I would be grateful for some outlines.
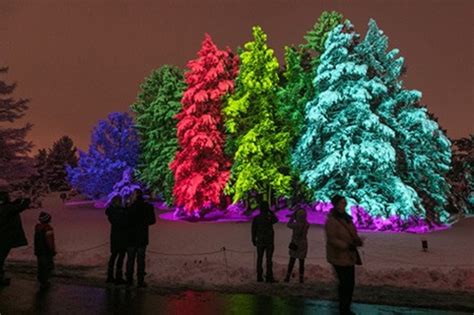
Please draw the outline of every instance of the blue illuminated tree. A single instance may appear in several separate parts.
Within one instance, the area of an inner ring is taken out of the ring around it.
[[[301,172],[301,179],[312,191],[314,200],[328,201],[330,197],[337,193],[345,195],[350,203],[363,206],[371,215],[386,218],[396,215],[403,219],[413,214],[422,215],[423,211],[420,199],[414,189],[404,184],[400,177],[396,176],[396,152],[392,144],[395,137],[394,131],[380,120],[372,110],[371,104],[373,100],[379,99],[388,93],[388,88],[379,77],[368,75],[368,66],[361,62],[355,50],[359,38],[349,21],[331,31],[326,42],[326,49],[321,58],[314,84],[319,93],[315,98],[307,103],[305,110],[306,129],[299,141],[293,155],[293,162]]]
[[[71,186],[80,192],[91,198],[98,198],[106,196],[112,191],[114,185],[122,179],[123,172],[128,168],[135,168],[138,159],[139,151],[139,138],[131,116],[126,113],[110,113],[107,120],[101,120],[94,129],[91,138],[91,142],[88,153],[79,152],[79,156],[78,167],[68,167],[68,178]]]
[[[424,106],[420,105],[422,95],[421,91],[404,89],[401,77],[404,72],[404,58],[398,56],[398,48],[387,52],[388,44],[388,38],[377,26],[376,22],[371,19],[366,37],[355,49],[361,60],[368,65],[368,72],[369,78],[379,78],[389,90],[377,98],[372,99],[371,106],[380,119],[396,133],[392,141],[397,154],[397,173],[406,184],[414,188],[422,199],[425,211],[437,213],[441,221],[447,220],[447,214],[444,210],[446,206],[450,188],[446,176],[450,168],[451,158],[451,143],[436,121],[432,119]]]

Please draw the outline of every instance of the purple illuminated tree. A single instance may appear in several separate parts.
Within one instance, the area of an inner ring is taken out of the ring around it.
[[[110,113],[107,120],[99,121],[98,125],[94,128],[91,139],[91,144],[87,153],[79,151],[78,167],[68,167],[68,176],[71,186],[80,192],[91,198],[98,198],[106,196],[112,191],[115,184],[122,179],[123,172],[128,168],[135,168],[138,159],[139,151],[139,138],[131,116],[126,113]]]

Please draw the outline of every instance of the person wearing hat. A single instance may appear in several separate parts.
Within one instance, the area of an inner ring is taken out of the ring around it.
[[[53,258],[56,254],[53,228],[50,224],[51,220],[51,215],[45,212],[41,212],[39,216],[39,223],[35,226],[34,243],[34,251],[37,258],[37,278],[40,284],[41,289],[47,289],[50,285],[49,280],[51,273],[54,268],[54,263]]]
[[[352,298],[355,282],[355,270],[354,266],[361,263],[360,257],[356,248],[363,246],[363,238],[359,237],[351,216],[346,213],[345,209],[347,205],[347,201],[343,196],[335,195],[331,200],[333,207],[329,214],[325,225],[326,239],[326,250],[327,260],[334,268],[338,281],[339,310],[341,315],[345,315],[356,314],[351,311]]]
[[[0,287],[10,285],[10,279],[5,278],[4,265],[7,257],[11,249],[18,247],[25,246],[28,244],[23,228],[20,213],[29,207],[30,201],[29,199],[18,199],[12,202],[7,191],[0,191]]]

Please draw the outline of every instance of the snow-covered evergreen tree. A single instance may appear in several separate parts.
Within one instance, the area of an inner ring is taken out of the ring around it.
[[[169,205],[173,204],[173,198],[174,176],[169,167],[175,156],[178,146],[176,127],[177,122],[174,118],[179,112],[181,108],[181,100],[185,85],[182,70],[176,67],[165,65],[154,71],[141,86],[141,91],[131,108],[136,114],[136,124],[140,137],[140,157],[137,168],[138,179],[146,185],[154,194],[161,194]]]
[[[91,198],[98,198],[106,196],[112,191],[114,184],[121,180],[123,172],[128,168],[135,168],[138,159],[139,149],[138,135],[132,119],[130,115],[126,113],[110,113],[107,120],[101,120],[94,129],[91,138],[91,142],[88,153],[79,151],[79,159],[77,167],[68,167],[67,171],[69,181],[72,187]]]
[[[314,83],[316,89],[320,92],[317,97],[306,105],[305,114],[307,127],[293,155],[293,161],[301,173],[301,179],[312,189],[314,200],[328,201],[335,193],[344,194],[352,205],[361,205],[373,216],[387,217],[395,215],[405,218],[410,214],[423,215],[423,210],[420,199],[414,189],[406,185],[396,173],[396,152],[392,145],[395,137],[394,131],[381,121],[371,108],[371,102],[382,97],[388,93],[388,87],[377,77],[371,77],[368,73],[368,66],[361,62],[355,50],[359,40],[350,23],[346,21],[343,25],[339,25],[329,34]]]
[[[397,173],[404,183],[414,188],[422,199],[425,211],[437,213],[441,221],[445,221],[448,215],[444,210],[448,202],[448,196],[450,188],[446,176],[449,170],[451,161],[451,143],[439,125],[430,116],[426,108],[420,104],[422,94],[418,91],[404,89],[401,78],[403,71],[404,58],[398,56],[398,49],[388,50],[388,38],[377,26],[376,22],[371,19],[365,38],[355,49],[362,62],[368,65],[368,78],[379,78],[387,88],[387,92],[371,100],[371,108],[380,117],[382,122],[387,125],[396,133],[392,142],[397,154]]]
[[[220,205],[223,199],[223,191],[229,177],[231,161],[228,156],[224,153],[225,135],[223,120],[221,113],[223,97],[234,90],[234,82],[238,69],[238,58],[229,49],[221,50],[213,43],[211,37],[206,34],[197,58],[188,62],[189,70],[186,75],[187,88],[183,95],[181,112],[176,116],[178,120],[177,131],[179,142],[179,150],[170,166],[174,173],[175,179],[174,193],[176,205],[183,207],[187,214],[199,214],[203,208]]]
[[[272,49],[267,46],[267,36],[260,27],[253,27],[253,34],[254,40],[245,44],[244,48],[240,55],[241,64],[234,94],[227,100],[227,104],[224,109],[227,130],[232,135],[236,150],[229,183],[227,187],[227,192],[233,195],[234,202],[244,199],[251,191],[260,194],[282,196],[288,195],[290,188],[291,177],[288,170],[283,170],[287,164],[287,156],[290,145],[290,135],[287,131],[281,130],[281,125],[276,116],[277,103],[278,71],[279,66]]]

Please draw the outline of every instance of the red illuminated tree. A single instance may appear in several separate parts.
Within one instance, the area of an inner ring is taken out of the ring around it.
[[[188,72],[184,75],[187,86],[182,99],[182,110],[176,117],[179,121],[177,125],[177,134],[180,147],[170,167],[174,174],[175,182],[173,191],[176,205],[183,208],[188,215],[199,215],[202,209],[220,204],[224,188],[229,177],[231,162],[224,152],[225,136],[223,121],[221,114],[222,100],[223,96],[233,91],[235,78],[238,71],[238,57],[231,52],[229,48],[220,51],[213,42],[210,36],[206,35],[197,59],[187,62]]]

